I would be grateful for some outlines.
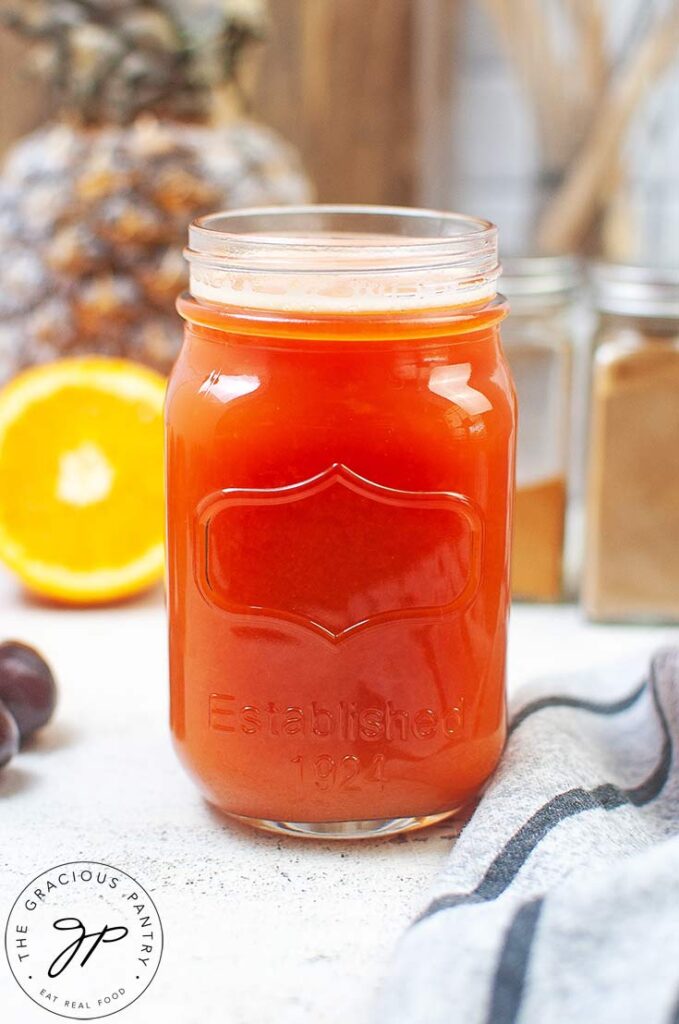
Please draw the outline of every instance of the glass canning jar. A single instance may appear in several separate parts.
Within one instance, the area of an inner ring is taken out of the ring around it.
[[[562,596],[569,447],[573,350],[573,301],[580,279],[579,264],[573,257],[512,258],[503,261],[502,291],[510,303],[510,314],[503,326],[502,339],[515,382],[519,408],[512,569],[512,593],[515,598],[539,601],[554,601]]]
[[[423,825],[452,814],[477,794],[498,762],[505,738],[505,661],[515,408],[512,385],[498,335],[505,304],[496,298],[497,232],[488,222],[449,214],[392,208],[309,207],[250,211],[212,216],[193,225],[190,238],[191,292],[179,302],[187,334],[169,386],[167,413],[169,594],[172,728],[180,756],[208,799],[224,811],[259,827],[327,837],[379,834]]]
[[[609,264],[597,264],[591,270],[594,299],[599,315],[594,341],[586,551],[583,596],[586,611],[592,619],[679,622],[679,326],[679,270]]]

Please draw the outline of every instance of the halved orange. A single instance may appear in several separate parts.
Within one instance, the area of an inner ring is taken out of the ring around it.
[[[32,591],[51,598],[75,604],[102,603],[133,595],[160,579],[163,572],[163,437],[162,416],[166,379],[132,362],[98,357],[65,359],[23,372],[0,392],[0,557]]]

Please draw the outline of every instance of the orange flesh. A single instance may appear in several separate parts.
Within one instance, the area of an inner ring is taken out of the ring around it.
[[[125,565],[133,557],[140,557],[158,540],[162,505],[162,479],[145,471],[158,455],[158,435],[155,429],[134,436],[138,461],[129,459],[129,423],[137,418],[134,410],[124,406],[113,396],[96,394],[96,406],[89,415],[78,390],[65,390],[53,399],[42,403],[28,421],[20,421],[7,433],[7,452],[3,466],[4,490],[2,500],[3,521],[10,532],[21,533],[34,558],[48,561],[54,557],[55,536],[59,538],[60,556],[75,571],[90,571],[101,567],[102,539],[108,535],[107,565]],[[28,501],[47,507],[58,487],[62,453],[83,451],[85,445],[113,468],[109,495],[115,502],[115,531],[111,530],[110,509],[104,501],[85,504],[53,502],[48,531],[42,518],[30,516]],[[33,475],[33,485],[29,495],[20,483],[27,475],[26,453],[31,450],[32,436],[50,438],[56,456]],[[81,417],[74,422],[69,413],[76,406]],[[149,510],[147,515],[139,515],[141,508]]]
[[[160,579],[163,566],[162,536],[163,532],[162,407],[166,382],[160,376],[128,362],[90,357],[49,364],[23,373],[0,394],[0,554],[32,590],[53,598],[77,602],[106,601],[131,594]]]
[[[225,811],[257,818],[305,822],[348,821],[429,815],[458,807],[476,795],[498,762],[505,736],[504,691],[511,491],[513,486],[514,400],[509,373],[499,344],[498,311],[427,316],[265,318],[239,310],[236,315],[183,300],[182,311],[192,322],[170,383],[167,407],[169,586],[172,728],[182,759],[209,799]]]

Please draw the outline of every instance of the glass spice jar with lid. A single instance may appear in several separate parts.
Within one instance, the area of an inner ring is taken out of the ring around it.
[[[679,270],[597,263],[591,273],[598,323],[594,344],[586,551],[583,596],[585,609],[592,619],[617,620],[679,621]]]
[[[569,453],[569,429],[573,336],[572,309],[580,274],[578,260],[567,256],[507,259],[503,261],[502,291],[509,301],[511,311],[503,331],[503,344],[514,378],[519,407],[516,490],[512,564],[512,593],[515,598],[538,601],[557,601],[562,595],[565,526]]]

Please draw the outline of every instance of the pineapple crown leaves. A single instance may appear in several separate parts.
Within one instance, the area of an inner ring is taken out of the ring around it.
[[[3,0],[0,10],[0,22],[32,41],[39,72],[52,82],[64,113],[86,124],[110,123],[127,124],[143,111],[181,120],[201,120],[208,116],[212,91],[223,82],[236,82],[240,58],[249,43],[263,36],[267,0],[77,0]]]

